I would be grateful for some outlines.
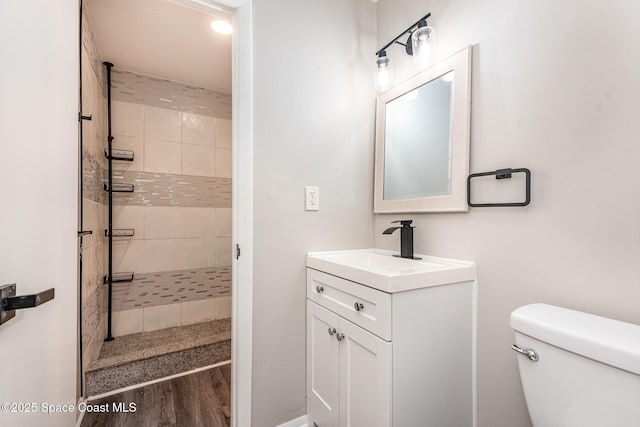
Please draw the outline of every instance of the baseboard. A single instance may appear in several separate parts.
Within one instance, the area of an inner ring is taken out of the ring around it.
[[[289,421],[279,425],[279,426],[276,427],[307,427],[307,416],[305,415],[298,418]]]

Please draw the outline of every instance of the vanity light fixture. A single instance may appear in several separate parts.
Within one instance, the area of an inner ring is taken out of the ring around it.
[[[387,90],[393,85],[393,75],[391,62],[385,50],[395,43],[404,46],[407,54],[413,56],[416,63],[423,68],[427,66],[430,58],[431,52],[429,44],[429,40],[434,32],[433,28],[427,25],[427,20],[432,14],[428,13],[376,52],[377,58],[376,62],[377,66],[376,88],[380,92]],[[405,44],[398,40],[407,34],[409,34]]]

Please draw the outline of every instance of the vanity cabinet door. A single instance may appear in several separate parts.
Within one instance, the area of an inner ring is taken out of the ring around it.
[[[307,301],[307,397],[326,420],[334,427],[339,427],[340,383],[339,379],[340,371],[340,343],[336,338],[340,323],[340,317],[328,310],[310,301]]]
[[[339,333],[341,338],[340,345],[340,427],[389,427],[391,423],[391,375],[392,371],[391,344],[346,320],[341,318]]]

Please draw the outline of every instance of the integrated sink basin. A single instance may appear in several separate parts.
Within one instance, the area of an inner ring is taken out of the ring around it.
[[[363,284],[385,292],[391,293],[427,287],[470,281],[476,279],[476,271],[474,262],[456,260],[416,254],[420,259],[408,259],[397,257],[395,252],[378,249],[323,252],[312,252],[307,254],[307,267]]]

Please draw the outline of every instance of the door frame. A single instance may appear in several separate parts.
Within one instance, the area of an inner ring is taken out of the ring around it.
[[[252,386],[252,361],[253,357],[252,342],[253,286],[253,91],[252,0],[216,0],[222,4],[235,9],[234,20],[234,32],[232,50],[232,147],[233,164],[232,184],[232,241],[234,245],[234,253],[239,246],[240,256],[232,256],[232,424],[236,427],[251,427]]]

